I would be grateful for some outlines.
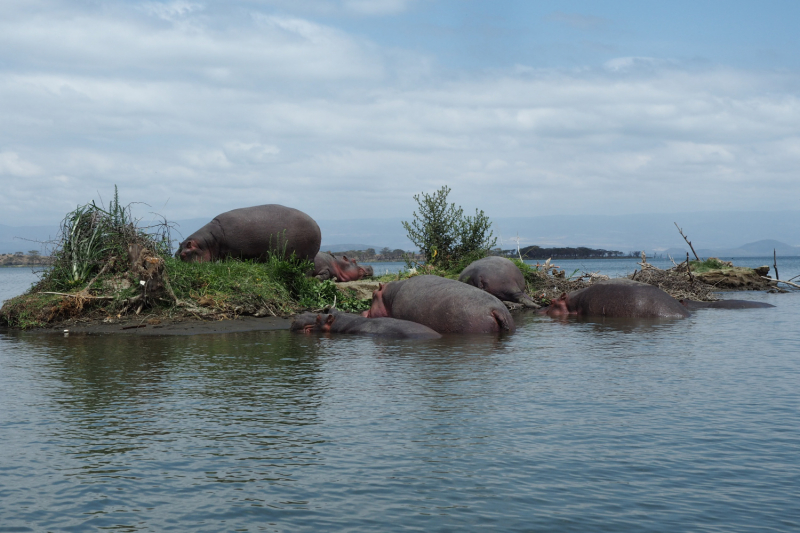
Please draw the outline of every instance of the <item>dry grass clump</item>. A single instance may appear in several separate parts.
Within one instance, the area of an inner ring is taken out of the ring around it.
[[[532,268],[527,265],[522,266],[515,261],[522,271],[526,281],[528,294],[539,304],[544,306],[549,305],[550,300],[558,298],[562,294],[588,287],[594,283],[600,281],[608,280],[609,276],[585,272],[580,275],[567,277],[564,272],[545,264],[543,269]],[[674,269],[662,270],[647,263],[640,263],[642,270],[636,272],[628,278],[641,282],[656,286],[677,299],[689,299],[699,301],[715,301],[713,294],[714,287],[700,281],[695,277],[690,278],[685,270]]]
[[[642,270],[633,273],[629,279],[653,285],[663,290],[678,300],[687,299],[698,301],[714,301],[718,299],[713,296],[714,287],[699,280],[684,270],[680,270],[676,267],[668,270],[662,270],[648,263],[640,263]]]

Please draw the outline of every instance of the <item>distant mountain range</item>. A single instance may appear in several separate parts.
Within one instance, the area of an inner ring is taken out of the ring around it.
[[[730,212],[618,215],[574,215],[492,218],[492,229],[498,240],[497,245],[505,250],[519,247],[534,245],[545,247],[563,246],[574,247],[583,246],[624,252],[645,250],[648,255],[655,253],[672,255],[676,260],[690,250],[675,226],[676,221],[691,241],[700,256],[735,257],[771,256],[774,248],[779,256],[800,256],[800,211],[773,212]],[[323,236],[321,249],[336,252],[352,249],[383,248],[410,250],[416,248],[409,240],[399,218],[374,219],[318,220]],[[34,241],[46,241],[58,237],[58,226],[37,226],[15,227],[0,225],[0,253],[26,252],[36,249],[46,254],[46,248]],[[208,222],[208,217],[176,221],[173,236],[176,242],[182,240]]]
[[[720,248],[716,249],[700,248],[695,249],[698,255],[704,259],[711,257],[723,258],[728,257],[757,257],[772,256],[774,251],[780,257],[800,256],[800,247],[791,245],[772,239],[765,239],[733,248]],[[666,255],[668,254],[677,260],[684,257],[688,251],[693,260],[693,255],[690,250],[689,246],[672,248],[660,253]]]

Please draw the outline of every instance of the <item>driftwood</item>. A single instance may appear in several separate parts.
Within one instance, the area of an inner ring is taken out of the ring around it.
[[[687,236],[683,233],[682,229],[677,225],[677,222],[674,222],[674,223],[678,229],[681,235],[690,247],[693,253],[697,260],[697,261],[701,261],[701,260],[696,252],[693,247],[692,243],[688,240]]]
[[[780,280],[778,279],[773,279],[767,276],[761,276],[762,278],[772,282],[779,283],[783,283],[799,289],[800,289],[800,285],[787,281]],[[777,274],[776,277],[777,278]]]
[[[776,251],[777,250],[773,249],[774,261],[774,267],[776,274],[776,280],[779,280],[779,276],[778,272],[776,255]]]

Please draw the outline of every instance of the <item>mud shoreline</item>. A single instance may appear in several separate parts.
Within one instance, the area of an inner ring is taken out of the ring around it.
[[[292,317],[264,317],[242,316],[231,319],[204,320],[192,317],[166,318],[155,318],[142,316],[133,318],[124,318],[113,322],[89,321],[84,323],[62,324],[46,328],[30,329],[27,333],[39,334],[76,335],[107,335],[160,336],[185,336],[205,334],[218,334],[263,331],[288,330],[292,320]]]

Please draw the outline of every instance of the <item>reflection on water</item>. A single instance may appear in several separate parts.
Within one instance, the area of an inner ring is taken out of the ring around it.
[[[470,530],[474,529],[576,531],[788,531],[800,528],[800,506],[797,502],[800,439],[799,344],[800,295],[746,294],[779,307],[738,311],[703,310],[681,320],[657,321],[553,319],[526,311],[514,314],[518,332],[505,336],[451,336],[429,341],[403,341],[341,336],[304,336],[283,331],[173,337],[47,335],[13,332],[0,333],[0,530],[56,531],[114,529],[126,531]]]

